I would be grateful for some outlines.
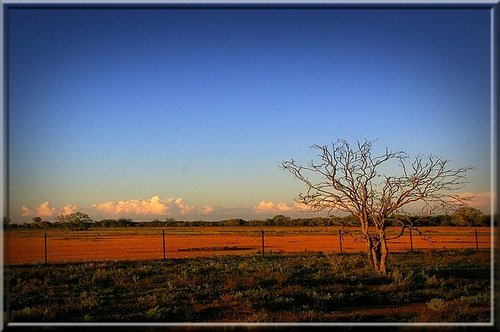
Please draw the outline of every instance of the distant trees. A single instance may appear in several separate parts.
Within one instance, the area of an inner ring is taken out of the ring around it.
[[[244,226],[248,223],[245,220],[241,219],[229,219],[227,220],[223,220],[216,222],[215,223],[219,226]]]
[[[354,215],[349,215],[342,217],[336,216],[300,218],[292,218],[288,216],[281,215],[277,215],[271,218],[257,220],[229,219],[218,221],[182,221],[171,218],[164,220],[156,220],[140,222],[128,218],[112,219],[103,219],[98,221],[86,222],[83,226],[77,222],[70,228],[65,217],[63,221],[52,222],[44,220],[40,217],[34,217],[30,223],[23,223],[19,224],[10,222],[5,226],[11,229],[18,228],[35,228],[40,229],[57,228],[87,229],[90,227],[196,227],[214,227],[221,226],[225,227],[236,226],[240,226],[244,227],[249,226],[265,227],[282,226],[290,227],[311,226],[326,226],[353,225],[358,218]],[[400,226],[401,224],[398,220],[405,219],[415,226],[468,226],[455,212],[452,216],[444,214],[427,216],[424,218],[417,216],[399,215],[394,215],[394,219],[388,219],[386,225],[389,226]],[[474,220],[471,226],[490,226],[490,216],[482,214],[480,218]]]
[[[51,225],[52,224],[47,221],[44,221],[41,217],[37,216],[32,218],[33,223],[33,227],[37,228],[41,228],[46,229],[50,227]]]
[[[285,226],[290,224],[291,220],[291,218],[290,217],[286,217],[283,215],[277,215],[272,218],[274,226]]]
[[[319,161],[312,160],[309,165],[300,165],[292,159],[281,164],[282,169],[288,171],[306,186],[305,192],[299,194],[297,202],[310,207],[311,211],[345,211],[356,217],[351,225],[359,227],[366,244],[366,251],[369,264],[382,274],[386,274],[388,253],[386,229],[390,222],[400,223],[401,229],[400,237],[406,228],[415,228],[409,219],[394,218],[398,215],[405,214],[403,208],[415,203],[423,204],[422,213],[429,214],[441,207],[445,210],[452,209],[467,200],[453,192],[464,187],[467,173],[472,167],[453,168],[449,166],[449,161],[432,155],[427,157],[418,156],[409,163],[407,154],[402,151],[393,152],[388,150],[376,156],[372,154],[372,142],[364,141],[352,146],[345,140],[339,140],[330,146],[312,146],[319,151]],[[392,171],[388,173],[392,169],[399,169],[399,175]]]
[[[479,225],[483,223],[483,215],[481,211],[475,208],[471,207],[460,207],[453,215],[453,217],[457,222],[460,225],[469,226],[467,227],[475,226]]]
[[[76,212],[67,215],[63,215],[63,214],[56,216],[57,221],[65,228],[72,230],[84,230],[88,228],[92,225],[93,221],[88,215],[82,212]]]

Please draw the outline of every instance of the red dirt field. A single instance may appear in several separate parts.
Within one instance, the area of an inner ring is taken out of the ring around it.
[[[12,231],[7,234],[5,264],[12,264],[45,262],[45,232],[47,236],[47,262],[150,259],[163,259],[163,241],[162,230],[165,230],[166,258],[185,258],[205,256],[260,253],[262,249],[261,229],[264,230],[265,252],[283,253],[298,252],[312,252],[339,253],[340,249],[338,228],[329,227],[193,227],[180,228],[116,229],[93,230],[76,232],[59,230],[37,231]],[[478,233],[478,249],[489,249],[491,245],[491,228],[433,227],[419,228],[426,236],[430,236],[429,241],[422,239],[416,232],[412,233],[413,248],[417,250],[430,249],[476,248],[475,229]],[[346,253],[364,251],[364,240],[347,233],[342,240],[342,251]],[[403,236],[388,243],[389,251],[405,251],[411,249],[410,236],[407,231]],[[388,238],[394,236],[398,230],[389,228]]]

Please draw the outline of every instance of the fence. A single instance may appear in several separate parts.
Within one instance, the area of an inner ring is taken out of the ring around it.
[[[302,252],[346,253],[364,251],[365,243],[355,231],[325,227],[284,228],[272,227],[268,229],[231,228],[221,227],[216,229],[206,228],[183,228],[136,230],[98,230],[73,232],[69,231],[50,231],[43,233],[33,231],[23,232],[11,232],[8,237],[8,246],[6,263],[14,264],[32,262],[87,261],[132,259],[155,259],[182,258],[217,255],[238,254],[256,254],[263,255],[267,253]],[[430,239],[424,239],[410,230],[397,239],[387,242],[391,252],[411,250],[453,248],[489,249],[491,245],[491,228],[479,228],[481,229],[430,227],[421,231]],[[388,231],[388,237],[397,233],[396,230]]]

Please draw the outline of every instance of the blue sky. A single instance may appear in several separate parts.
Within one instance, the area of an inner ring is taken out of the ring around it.
[[[471,184],[463,190],[486,198],[490,190],[490,10],[450,9],[326,9],[316,10],[294,9],[45,9],[12,9],[8,12],[10,213],[13,221],[26,221],[38,214],[51,221],[57,213],[83,211],[95,219],[125,217],[140,220],[171,217],[184,220],[237,218],[258,219],[278,214],[299,215],[292,203],[304,186],[278,167],[281,161],[291,158],[306,163],[316,154],[309,146],[344,139],[349,141],[378,139],[374,147],[406,151],[411,155],[432,153],[452,160],[453,165],[473,165],[477,170],[470,174]]]

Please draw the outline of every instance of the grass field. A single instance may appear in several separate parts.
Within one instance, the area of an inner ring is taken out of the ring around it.
[[[383,277],[366,267],[364,254],[271,254],[264,257],[256,255],[208,257],[185,259],[76,263],[50,263],[46,265],[23,264],[8,267],[8,319],[12,322],[489,322],[491,313],[490,300],[490,256],[487,250],[427,250],[392,254],[389,258],[389,276]]]
[[[261,230],[265,231],[265,252],[284,253],[313,252],[336,253],[341,251],[338,227],[246,227],[182,227],[160,228],[98,228],[85,231],[50,230],[17,230],[9,232],[6,251],[8,253],[6,261],[13,264],[45,261],[45,234],[47,234],[47,260],[51,262],[135,259],[154,259],[163,258],[163,244],[165,240],[165,254],[167,258],[183,258],[237,254],[242,255],[261,252],[262,248]],[[482,227],[475,228],[461,227],[421,227],[422,232],[430,238],[427,242],[414,232],[410,240],[410,235],[407,231],[403,236],[389,243],[389,250],[394,251],[405,251],[411,249],[427,249],[476,248],[474,230],[478,235],[478,246],[481,250],[490,248],[490,228]],[[363,251],[365,245],[362,239],[355,237],[359,234],[357,229],[352,229],[342,237],[342,252],[351,253]],[[399,228],[388,228],[388,238],[398,234]],[[161,234],[165,231],[165,238]]]

